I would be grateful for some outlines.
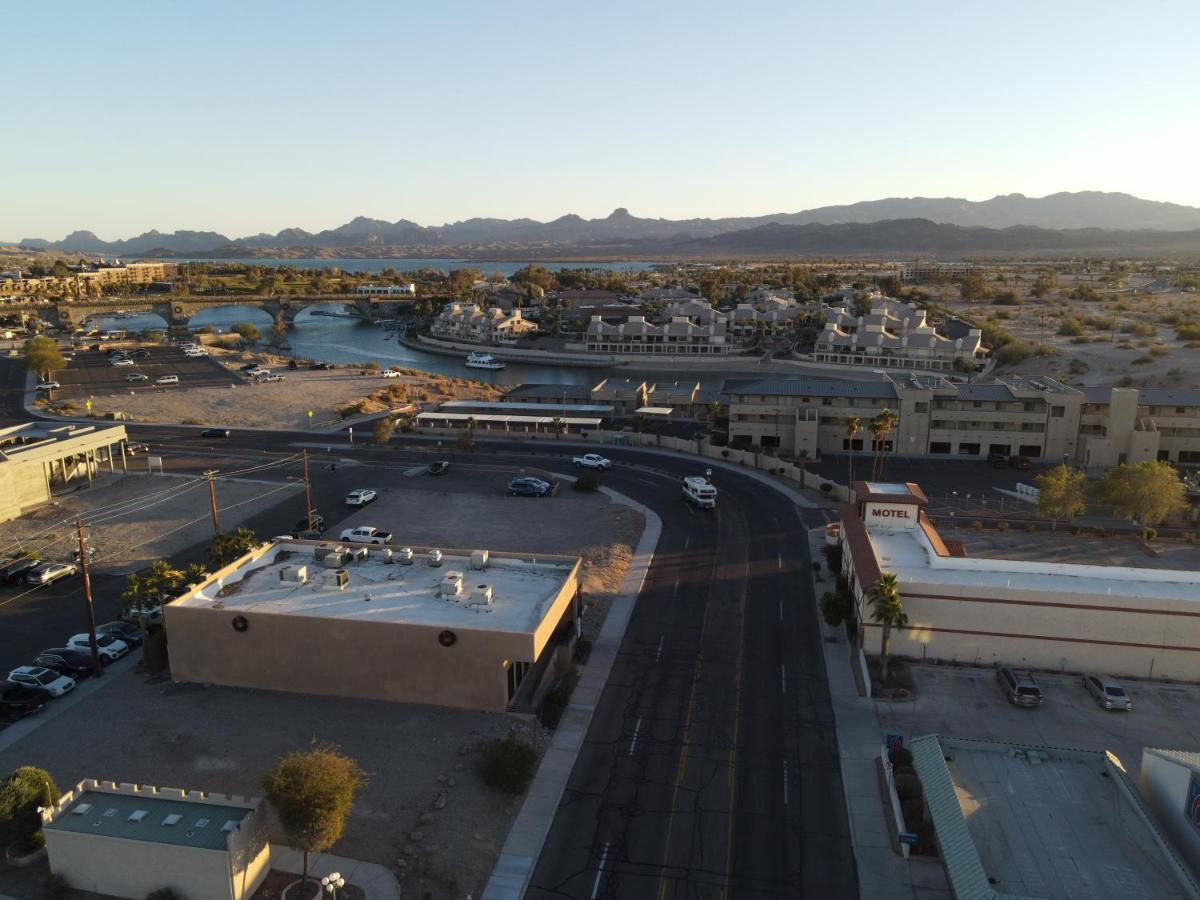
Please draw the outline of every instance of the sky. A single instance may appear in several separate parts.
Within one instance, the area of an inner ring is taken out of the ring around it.
[[[1102,190],[1200,206],[1200,71],[1194,54],[1200,7],[1194,0],[1175,2],[842,2],[759,0],[667,2],[372,2],[109,0],[104,3],[26,3],[8,9],[0,74],[6,87],[0,129],[0,239],[59,238],[77,228],[112,240],[154,228],[212,230],[234,237],[298,226],[313,232],[364,216],[434,225],[475,216],[548,220],[569,212],[598,218],[621,206],[640,216],[675,218],[768,214],[891,196],[957,196],[979,201],[998,194]]]

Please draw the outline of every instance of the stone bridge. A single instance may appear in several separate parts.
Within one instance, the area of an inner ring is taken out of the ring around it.
[[[80,325],[89,317],[110,315],[117,311],[155,313],[170,326],[185,326],[193,316],[205,310],[241,306],[261,309],[274,319],[280,317],[289,328],[294,325],[295,317],[306,308],[331,304],[343,304],[346,308],[346,314],[366,321],[394,316],[413,300],[387,297],[327,296],[203,298],[189,297],[168,297],[151,295],[146,297],[117,299],[106,303],[64,300],[42,309],[41,314],[59,327],[68,328]]]

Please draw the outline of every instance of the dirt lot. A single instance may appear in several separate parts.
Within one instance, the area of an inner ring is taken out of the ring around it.
[[[483,785],[476,772],[479,742],[516,730],[543,750],[549,735],[540,725],[510,715],[190,685],[149,684],[133,672],[118,678],[0,754],[0,773],[25,763],[47,767],[62,788],[88,776],[259,795],[263,774],[283,754],[317,740],[338,744],[372,775],[370,786],[357,800],[343,838],[330,852],[384,864],[401,875],[405,896],[444,898],[478,897],[521,800],[497,795]],[[549,500],[506,497],[503,485],[513,473],[495,466],[456,466],[443,478],[424,475],[424,467],[391,467],[382,479],[378,467],[363,466],[364,485],[378,488],[381,499],[362,510],[325,510],[331,531],[362,523],[393,530],[397,541],[418,545],[583,555],[586,562],[584,587],[595,618],[619,583],[642,528],[642,514],[611,502],[604,494],[563,490]],[[34,875],[0,867],[0,892],[33,897]],[[85,730],[90,736],[82,746],[77,736]],[[94,722],[116,723],[110,727],[92,728]]]
[[[163,389],[146,389],[115,396],[94,396],[93,413],[100,414],[120,410],[138,421],[271,428],[299,428],[329,426],[342,421],[343,417],[382,411],[413,402],[456,399],[495,399],[500,390],[493,386],[467,380],[409,372],[388,380],[360,369],[340,368],[330,370],[288,369],[286,360],[262,354],[226,353],[213,349],[214,359],[233,369],[249,361],[259,362],[284,377],[284,381],[189,388],[184,385]],[[313,411],[311,423],[306,413]]]
[[[152,475],[103,476],[93,488],[84,488],[56,496],[51,503],[5,524],[4,548],[28,549],[48,559],[71,559],[71,551],[78,548],[74,517],[82,517],[94,552],[97,574],[118,574],[136,570],[159,558],[167,558],[211,536],[210,499],[206,480]],[[234,479],[218,479],[215,484],[221,528],[229,530],[264,507],[293,498],[303,486],[280,479],[273,481],[241,481]],[[144,457],[134,457],[130,467],[145,467]]]

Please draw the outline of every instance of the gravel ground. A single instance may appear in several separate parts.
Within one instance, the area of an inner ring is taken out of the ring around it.
[[[95,486],[56,496],[49,504],[4,525],[4,548],[29,549],[48,559],[71,559],[71,551],[78,548],[74,521],[76,516],[82,517],[95,557],[98,574],[118,574],[134,571],[158,559],[167,558],[211,536],[210,499],[206,483],[171,476],[119,475],[103,477]],[[223,530],[234,529],[245,519],[269,505],[291,499],[303,487],[295,483],[217,479],[216,488],[220,524]],[[145,466],[144,457],[135,457],[130,466]]]
[[[476,773],[480,741],[514,732],[532,741],[540,755],[550,736],[540,725],[512,715],[192,685],[152,684],[131,672],[0,754],[0,774],[27,763],[47,768],[62,788],[91,777],[258,795],[264,774],[281,755],[315,741],[337,744],[371,774],[371,783],[357,801],[342,839],[330,852],[387,865],[401,877],[405,896],[444,898],[479,897],[522,798],[500,796],[485,788]],[[398,473],[373,505],[330,524],[331,531],[366,522],[393,530],[399,540],[416,545],[577,554],[585,559],[584,587],[590,603],[589,623],[598,623],[623,575],[642,528],[642,515],[599,494],[564,490],[549,500],[504,497],[503,484],[513,473],[482,465],[456,467],[444,478]],[[35,876],[0,869],[0,890],[33,897]],[[93,722],[121,723],[113,728],[90,728]],[[77,740],[82,729],[90,735],[84,747]]]

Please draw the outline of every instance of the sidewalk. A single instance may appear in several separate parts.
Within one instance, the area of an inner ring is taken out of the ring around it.
[[[481,900],[519,900],[523,897],[544,844],[601,694],[606,684],[653,556],[662,528],[661,520],[654,512],[625,496],[606,488],[600,488],[614,501],[643,511],[647,522],[621,586],[621,593],[614,598],[568,706],[557,727],[504,844],[491,876],[481,896]]]
[[[824,657],[835,721],[842,779],[858,876],[860,897],[872,900],[949,900],[950,895],[940,862],[914,859],[905,860],[895,847],[890,832],[875,763],[884,738],[873,700],[859,695],[847,642],[843,640],[824,643]],[[824,529],[813,529],[809,534],[812,558],[819,561],[824,543]],[[815,597],[834,588],[834,579],[822,565],[822,577],[814,579]],[[830,630],[818,614],[822,638],[829,636]]]
[[[310,854],[309,876],[318,879],[333,872],[339,873],[347,882],[361,888],[368,900],[401,900],[401,890],[397,880],[390,870],[380,865],[322,853]],[[288,847],[271,843],[269,847],[270,868],[280,871],[299,875],[303,870],[303,853]]]

